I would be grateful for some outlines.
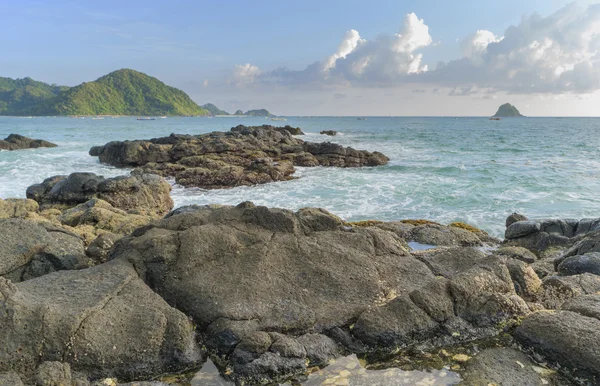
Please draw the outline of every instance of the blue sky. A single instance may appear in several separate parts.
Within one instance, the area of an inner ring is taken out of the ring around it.
[[[457,97],[472,97],[477,89],[483,95],[508,93],[535,106],[534,113],[542,115],[550,97],[573,97],[573,101],[596,100],[595,90],[574,90],[572,85],[561,93],[557,85],[536,85],[536,95],[514,89],[491,87],[498,79],[475,80],[465,79],[464,85],[430,80],[441,71],[429,71],[428,78],[409,80],[404,76],[412,71],[376,80],[376,85],[354,75],[334,84],[329,81],[304,87],[307,66],[325,60],[337,50],[347,31],[356,30],[362,40],[373,45],[358,43],[364,52],[377,50],[386,38],[402,31],[405,15],[413,13],[427,26],[430,40],[400,55],[414,57],[421,55],[418,73],[438,68],[438,62],[451,63],[464,55],[464,40],[479,30],[488,31],[499,41],[511,25],[517,26],[533,14],[549,17],[570,3],[556,0],[487,2],[479,1],[337,1],[147,1],[58,1],[0,0],[0,76],[29,77],[51,83],[71,85],[91,80],[118,68],[132,68],[145,72],[186,91],[199,103],[215,102],[229,109],[263,107],[287,114],[346,113],[365,103],[348,100],[369,98],[380,105],[389,105],[391,110],[365,109],[364,114],[409,113],[395,110],[393,105],[413,98],[415,106],[425,97],[409,94],[439,94],[440,85],[448,90],[439,101],[466,110],[470,103]],[[250,64],[251,80],[239,83],[231,80],[236,65]],[[336,71],[341,73],[344,63],[356,66],[356,60],[366,60],[355,51],[337,62]],[[580,16],[589,14],[586,7],[598,1],[579,1]],[[481,103],[492,105],[493,99],[481,97]],[[445,109],[431,109],[432,114],[444,114]],[[288,71],[284,76],[274,71],[285,67]],[[533,34],[536,40],[543,42],[539,34]],[[392,58],[396,66],[401,58]],[[387,57],[387,51],[377,57]]]

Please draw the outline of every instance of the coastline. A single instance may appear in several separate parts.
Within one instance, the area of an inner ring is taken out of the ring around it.
[[[110,378],[120,381],[147,380],[192,368],[199,369],[209,359],[228,380],[253,384],[301,378],[334,359],[367,358],[371,366],[383,366],[398,355],[420,361],[414,351],[417,347],[429,354],[425,367],[441,369],[440,379],[477,379],[483,373],[512,371],[517,382],[566,382],[574,376],[592,380],[598,376],[592,344],[580,346],[574,336],[594,342],[600,330],[588,313],[597,311],[596,294],[600,289],[600,258],[595,257],[600,228],[600,219],[565,220],[531,219],[515,213],[506,219],[504,241],[461,221],[446,225],[425,219],[348,221],[320,208],[308,207],[293,211],[243,202],[232,205],[195,205],[175,207],[167,177],[176,170],[199,187],[221,188],[240,183],[241,164],[253,184],[273,184],[284,159],[303,164],[318,161],[338,173],[375,154],[333,144],[304,142],[299,127],[239,126],[226,133],[169,136],[146,141],[113,142],[90,149],[90,154],[118,167],[138,165],[130,174],[106,179],[89,172],[50,177],[26,189],[27,199],[0,199],[0,236],[4,245],[0,262],[1,301],[17,318],[2,319],[1,339],[24,348],[18,357],[0,347],[0,367],[6,362],[17,378],[53,377],[56,370],[85,382]],[[38,339],[57,342],[59,357],[49,349],[38,353]],[[45,333],[30,335],[20,322],[22,316],[33,329],[43,324]],[[510,357],[525,365],[517,372],[498,357]],[[544,355],[549,365],[528,358],[529,349]],[[381,152],[373,169],[388,163]],[[187,159],[170,150],[188,148]],[[139,337],[139,325],[143,325],[150,339]],[[214,176],[206,175],[209,165],[217,165]],[[192,177],[200,164],[202,179]],[[224,179],[223,170],[237,171]],[[343,379],[360,376],[349,371]],[[284,154],[268,161],[266,155]]]

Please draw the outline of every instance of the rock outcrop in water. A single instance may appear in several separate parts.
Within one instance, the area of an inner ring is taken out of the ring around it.
[[[348,167],[376,166],[385,164],[390,160],[382,153],[357,150],[332,143],[317,143],[305,142],[292,136],[292,128],[288,126],[281,128],[266,125],[254,127],[248,127],[240,125],[227,132],[216,132],[194,136],[173,134],[167,137],[144,140],[117,142],[110,142],[103,146],[93,147],[90,151],[90,155],[99,157],[101,162],[120,167],[137,167],[145,172],[174,177],[177,183],[187,187],[198,187],[211,189],[260,184],[269,182],[290,180],[295,171],[294,166],[325,166]]]
[[[35,148],[46,147],[50,148],[53,147],[57,147],[57,145],[53,143],[44,140],[38,139],[33,139],[17,134],[11,134],[3,140],[0,140],[0,150],[18,150]]]
[[[493,117],[524,117],[520,113],[518,109],[514,106],[508,103],[504,103],[506,104],[501,105],[496,113]]]

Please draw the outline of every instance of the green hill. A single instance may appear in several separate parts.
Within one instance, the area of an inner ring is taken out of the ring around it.
[[[41,95],[36,99],[29,98],[24,103],[22,97],[19,109],[15,108],[0,110],[0,115],[206,115],[210,113],[196,104],[182,91],[165,84],[158,79],[130,69],[122,69],[108,74],[92,82],[86,82],[71,88],[61,88],[52,95],[39,90],[46,90],[45,86],[53,87],[37,81],[36,95]],[[13,88],[13,92],[20,93],[25,87],[18,86]],[[11,104],[17,106],[15,102]]]
[[[520,113],[516,107],[508,103],[504,103],[506,104],[501,105],[496,113],[493,117],[524,117]]]
[[[51,85],[28,78],[19,79],[15,79],[0,77],[0,115],[33,115],[40,104],[55,97],[61,92],[69,88],[68,87]]]
[[[225,111],[220,109],[215,105],[211,103],[207,103],[207,104],[202,105],[202,109],[203,108],[207,110],[212,114],[210,115],[230,115],[229,113]]]

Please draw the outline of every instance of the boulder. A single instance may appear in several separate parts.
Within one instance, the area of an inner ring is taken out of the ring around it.
[[[349,167],[374,166],[387,164],[389,159],[381,153],[357,150],[330,143],[321,144],[306,142],[292,136],[302,134],[301,130],[287,126],[283,127],[275,127],[267,125],[251,127],[240,125],[227,132],[216,132],[194,136],[173,134],[167,137],[144,140],[117,142],[110,142],[100,147],[93,147],[90,151],[90,155],[98,156],[101,162],[120,167],[138,167],[145,172],[174,177],[178,184],[211,189],[260,184],[269,182],[290,180],[295,171],[294,166],[326,166]]]
[[[44,361],[68,363],[73,370],[83,373],[89,378],[114,377],[125,380],[140,377],[148,377],[169,371],[175,371],[197,364],[202,358],[195,341],[193,327],[185,315],[171,307],[140,280],[134,268],[127,261],[119,260],[83,270],[55,272],[38,278],[15,284],[0,278],[0,320],[0,371],[13,370],[25,375],[33,373],[38,364]],[[44,374],[58,373],[56,364],[49,364],[42,368]]]
[[[584,273],[590,273],[596,275],[600,275],[600,252],[590,252],[585,254],[572,256],[564,258],[558,265],[557,270],[558,274],[565,276],[576,275]]]
[[[57,147],[57,145],[53,143],[44,140],[38,139],[33,139],[17,134],[11,134],[3,140],[0,140],[0,150],[18,150],[35,148],[46,147],[50,148],[53,147]]]
[[[116,243],[111,257],[131,260],[155,291],[194,319],[200,326],[205,327],[220,318],[238,321],[254,321],[257,329],[273,331],[319,332],[347,324],[373,303],[414,290],[433,278],[433,274],[426,265],[409,254],[403,246],[404,242],[393,233],[374,228],[343,229],[342,220],[323,210],[307,209],[296,212],[255,206],[249,202],[236,206],[211,206],[182,209]]]
[[[516,330],[514,336],[522,344],[533,349],[544,356],[548,360],[562,367],[566,367],[578,377],[584,377],[590,380],[592,385],[600,381],[600,347],[597,342],[600,338],[600,320],[570,311],[541,311],[528,316]]]
[[[505,234],[505,238],[509,240],[518,238],[532,234],[541,231],[541,224],[536,221],[519,221],[513,223],[507,227]]]
[[[38,184],[30,186],[27,190],[27,197],[38,202],[42,209],[54,207],[63,210],[86,202],[95,198],[104,200],[117,208],[133,214],[157,216],[162,216],[172,209],[173,202],[170,196],[171,187],[168,182],[156,175],[139,173],[135,173],[130,176],[123,176],[107,179],[92,173],[73,173],[68,176],[57,176],[51,177]]]
[[[506,229],[507,228],[511,225],[516,222],[525,221],[529,220],[528,219],[527,217],[521,214],[517,213],[512,213],[512,214],[508,216],[505,222]]]
[[[2,246],[0,250],[0,275],[9,278],[13,281],[17,282],[46,274],[52,272],[62,270],[82,269],[90,266],[90,261],[85,255],[83,241],[78,237],[61,229],[49,227],[26,220],[18,219],[0,219],[0,242]]]

